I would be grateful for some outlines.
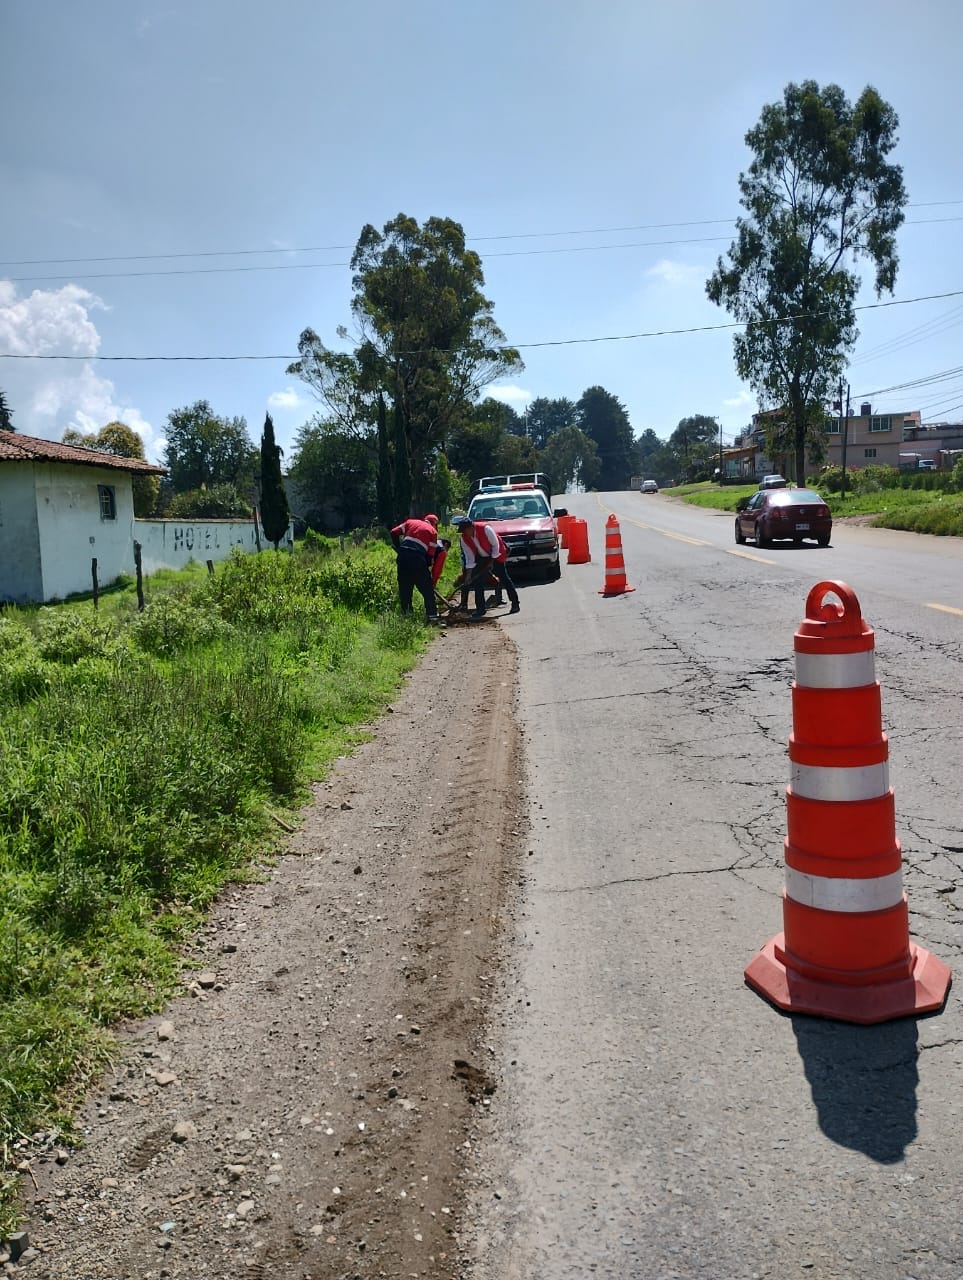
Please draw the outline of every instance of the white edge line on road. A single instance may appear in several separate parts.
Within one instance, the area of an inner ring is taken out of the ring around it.
[[[944,612],[954,615],[963,617],[963,609],[943,605],[935,603],[926,603],[925,607]]]

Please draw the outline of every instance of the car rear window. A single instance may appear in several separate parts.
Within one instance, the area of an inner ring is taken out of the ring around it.
[[[817,492],[805,489],[787,490],[774,491],[770,498],[771,505],[803,505],[820,504],[824,501]]]

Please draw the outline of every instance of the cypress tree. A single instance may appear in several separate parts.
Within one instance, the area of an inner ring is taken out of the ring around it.
[[[7,404],[4,392],[0,389],[0,430],[15,432],[16,430],[12,422],[12,414]]]
[[[261,487],[260,508],[261,524],[267,539],[273,543],[275,551],[288,528],[290,519],[289,506],[281,472],[280,456],[282,451],[275,443],[273,422],[270,414],[266,414],[260,449],[261,455]]]

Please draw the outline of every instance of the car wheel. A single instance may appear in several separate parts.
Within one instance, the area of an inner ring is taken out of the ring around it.
[[[739,520],[738,522],[738,518],[735,522],[735,543],[742,546],[746,540],[744,536],[741,532]]]
[[[817,540],[818,546],[823,547],[828,547],[830,543],[830,535],[818,536]]]
[[[546,576],[548,581],[556,581],[560,579],[561,575],[561,562],[558,558],[549,568]]]
[[[762,521],[757,521],[754,533],[754,543],[757,548],[762,548],[768,545],[769,540],[764,534]]]

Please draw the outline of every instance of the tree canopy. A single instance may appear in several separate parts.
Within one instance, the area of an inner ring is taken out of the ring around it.
[[[554,398],[538,397],[531,402],[526,413],[527,434],[538,449],[543,449],[554,435],[565,428],[576,426],[578,417],[575,404],[567,398]]]
[[[552,433],[540,455],[539,468],[549,474],[556,492],[565,492],[577,485],[583,488],[591,488],[597,484],[600,471],[597,444],[576,426],[568,425]]]
[[[171,489],[177,493],[228,485],[243,491],[251,491],[258,464],[258,455],[248,435],[244,417],[222,418],[215,415],[208,401],[200,400],[189,406],[172,412],[168,417],[167,428],[166,465],[169,469]]]
[[[897,114],[872,87],[866,87],[853,106],[838,85],[820,86],[812,80],[786,86],[782,101],[764,106],[759,122],[745,137],[754,159],[738,180],[745,214],[737,220],[737,237],[706,284],[707,296],[747,326],[733,338],[736,369],[774,409],[785,409],[790,426],[797,481],[804,484],[806,433],[825,418],[824,406],[856,340],[855,300],[860,281],[854,268],[861,256],[873,262],[876,294],[893,290],[898,262],[895,234],[902,221],[906,198],[901,168],[885,160],[896,144]]]
[[[702,414],[695,414],[682,419],[670,436],[668,443],[678,460],[681,479],[691,480],[698,475],[711,475],[718,455],[720,426],[717,418]]]
[[[599,463],[598,488],[605,490],[628,488],[632,474],[635,454],[633,433],[625,408],[615,396],[600,386],[593,386],[584,391],[576,406],[577,424],[581,431],[596,443]]]
[[[377,455],[373,431],[364,437],[345,430],[338,422],[317,418],[302,426],[296,436],[289,469],[296,506],[295,510],[311,527],[347,529],[369,525],[377,517],[376,488]]]
[[[432,217],[423,224],[401,213],[379,231],[369,224],[364,226],[351,259],[353,295],[351,309],[356,328],[353,352],[330,351],[311,329],[301,332],[298,360],[288,368],[313,388],[336,420],[347,429],[362,433],[374,425],[379,433],[379,469],[391,475],[379,477],[379,492],[391,494],[398,514],[424,509],[432,501],[437,459],[454,427],[467,418],[483,387],[523,365],[517,352],[508,347],[492,315],[492,303],[481,293],[484,282],[480,257],[466,248],[463,228],[451,219]],[[339,329],[337,336],[349,342],[347,330]]]

